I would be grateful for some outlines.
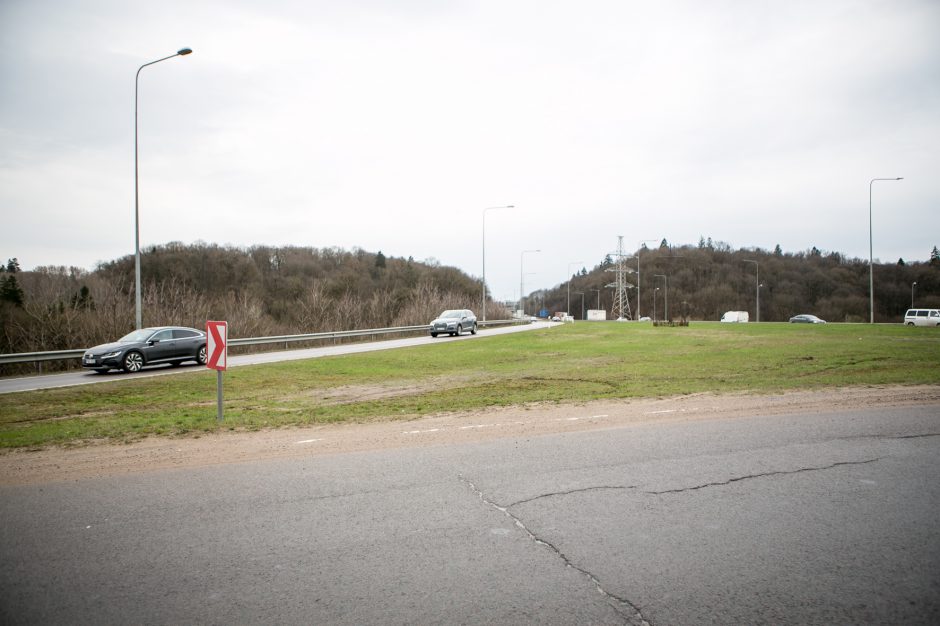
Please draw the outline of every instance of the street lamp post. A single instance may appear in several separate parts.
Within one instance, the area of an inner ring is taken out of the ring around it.
[[[523,269],[524,255],[527,253],[540,253],[540,250],[536,249],[537,250],[525,250],[521,252],[520,259],[520,288],[519,307],[522,311],[523,316],[525,314],[524,299],[524,278],[525,274]]]
[[[759,270],[759,263],[755,260],[749,260],[745,259],[744,262],[753,263],[755,264],[756,272],[756,322],[760,322],[760,308],[759,295],[760,291]]]
[[[667,321],[669,320],[668,311],[668,280],[666,275],[654,275],[654,277],[660,277],[664,278],[664,320]]]
[[[139,195],[138,172],[138,106],[139,76],[142,69],[147,66],[179,56],[184,56],[192,53],[192,49],[184,48],[174,54],[145,64],[138,68],[135,78],[135,102],[134,121],[135,125],[134,144],[135,190],[135,314],[136,330],[142,328],[141,280],[139,233]]]
[[[486,212],[490,210],[509,208],[514,208],[514,205],[503,205],[484,208],[482,214],[483,215],[482,222],[482,296],[481,301],[482,317],[482,321],[486,322],[486,291],[485,268],[485,224]]]
[[[903,177],[895,178],[875,178],[870,181],[870,193],[869,216],[870,244],[870,323],[874,324],[873,268],[873,239],[872,216],[872,191],[873,183],[877,181],[896,181],[903,180]]]
[[[636,318],[638,321],[641,317],[640,308],[641,301],[640,280],[640,253],[644,245],[647,243],[657,241],[648,239],[649,240],[641,240],[638,242],[637,259],[637,307]]]
[[[652,317],[653,322],[657,322],[656,303],[656,293],[660,290],[659,286],[654,288],[653,299],[653,319]]]
[[[577,265],[583,263],[583,261],[577,261],[573,262],[569,262],[568,265],[567,294],[566,315],[570,315],[570,289],[571,279],[572,275],[570,271],[572,265]]]
[[[911,291],[911,308],[914,308],[914,298],[915,288],[917,284],[916,280],[912,282]]]

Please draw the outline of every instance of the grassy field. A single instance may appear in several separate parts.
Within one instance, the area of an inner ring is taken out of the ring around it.
[[[104,438],[122,442],[150,435],[174,436],[226,429],[247,429],[319,423],[404,418],[449,411],[538,402],[562,402],[639,397],[660,397],[708,391],[768,393],[789,390],[861,385],[940,384],[940,330],[881,325],[700,324],[674,328],[612,323],[575,323],[558,328],[456,342],[441,340],[433,345],[355,355],[234,368],[225,373],[225,422],[216,423],[216,374],[209,371],[0,396],[0,448],[69,444]]]

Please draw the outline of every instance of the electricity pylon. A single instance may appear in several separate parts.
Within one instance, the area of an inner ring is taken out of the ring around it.
[[[616,258],[613,268],[609,268],[604,271],[614,272],[616,276],[615,281],[606,285],[606,287],[615,289],[612,311],[612,316],[617,320],[631,320],[632,316],[629,301],[626,295],[626,289],[634,286],[626,281],[626,275],[635,272],[632,268],[627,267],[626,262],[628,257],[625,254],[623,248],[623,236],[618,236],[618,248],[616,253],[613,253]]]

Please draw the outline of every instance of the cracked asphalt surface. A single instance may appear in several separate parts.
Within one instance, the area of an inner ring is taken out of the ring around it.
[[[879,623],[937,624],[940,618],[940,404],[857,410],[630,423],[582,431],[504,437],[491,440],[294,457],[0,487],[0,619],[2,623],[574,624],[794,624]]]

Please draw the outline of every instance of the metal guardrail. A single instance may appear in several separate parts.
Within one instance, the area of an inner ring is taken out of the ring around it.
[[[238,346],[272,344],[282,343],[287,344],[295,342],[383,335],[428,331],[429,325],[424,325],[343,331],[335,331],[319,333],[249,338],[233,338],[228,341],[228,346]],[[86,349],[71,349],[67,350],[24,353],[0,354],[0,364],[6,364],[62,360],[82,357]],[[477,322],[479,326],[495,326],[521,323],[521,320],[489,320]]]

